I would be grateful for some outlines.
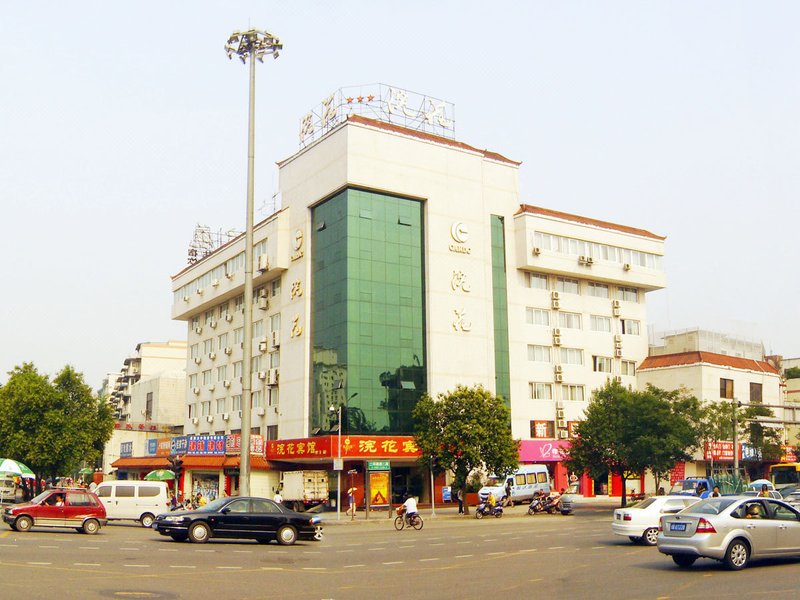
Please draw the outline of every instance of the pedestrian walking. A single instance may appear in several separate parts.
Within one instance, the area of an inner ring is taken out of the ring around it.
[[[463,491],[460,487],[457,492],[458,508],[458,514],[464,514],[464,504],[463,506],[464,498]]]
[[[273,497],[273,501],[277,504],[282,504],[283,500],[283,499],[280,493],[280,490],[276,490],[276,491]]]

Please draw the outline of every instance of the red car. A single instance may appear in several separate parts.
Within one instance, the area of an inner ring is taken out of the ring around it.
[[[65,489],[55,488],[42,493],[26,503],[5,507],[2,514],[3,521],[16,531],[27,532],[33,527],[62,527],[75,528],[79,533],[96,534],[101,527],[107,524],[105,508],[95,494],[85,489]]]

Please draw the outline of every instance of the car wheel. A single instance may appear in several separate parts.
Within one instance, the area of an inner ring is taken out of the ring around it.
[[[32,528],[33,522],[31,518],[27,516],[20,516],[15,520],[14,524],[17,531],[22,532],[27,532]]]
[[[154,517],[151,513],[146,513],[141,516],[140,521],[141,525],[146,528],[151,528],[154,521]]]
[[[191,541],[195,543],[203,543],[207,542],[210,536],[210,528],[203,522],[196,522],[191,524],[188,531],[188,536]]]
[[[296,542],[297,538],[297,534],[296,530],[292,526],[285,525],[278,529],[277,534],[277,540],[280,545],[292,545]]]
[[[324,536],[323,526],[321,525],[316,525],[315,527],[314,538],[315,541],[322,541]]]
[[[641,539],[644,544],[650,546],[656,545],[658,537],[658,528],[652,527],[645,530]]]
[[[746,542],[740,539],[735,539],[729,546],[725,554],[724,562],[729,569],[734,570],[740,570],[747,566],[749,558],[750,550]]]
[[[185,542],[188,538],[188,536],[184,534],[171,534],[170,536],[173,541],[180,542]]]
[[[92,535],[96,534],[100,530],[100,525],[98,521],[94,519],[89,519],[84,522],[83,527],[83,531],[85,534]]]
[[[677,566],[683,568],[692,566],[697,559],[697,556],[686,555],[682,555],[678,554],[676,555],[672,555],[672,559]]]

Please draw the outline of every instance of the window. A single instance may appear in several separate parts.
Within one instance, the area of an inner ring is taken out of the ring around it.
[[[579,313],[563,312],[559,312],[559,325],[561,328],[576,329],[581,329],[581,316]]]
[[[194,329],[199,326],[199,316],[193,316],[190,321],[190,329]]]
[[[569,348],[561,347],[561,361],[563,364],[582,365],[584,364],[583,357],[583,350],[576,348]]]
[[[530,432],[532,438],[555,438],[555,425],[554,421],[530,421]]]
[[[227,365],[222,365],[217,367],[217,382],[221,382],[227,379]]]
[[[203,401],[201,404],[201,416],[207,416],[211,414],[211,402],[210,400],[208,401]]]
[[[531,399],[536,400],[552,400],[553,397],[552,392],[552,384],[548,383],[537,383],[531,382],[529,384]]]
[[[621,375],[631,376],[635,376],[635,361],[623,360],[621,362]]]
[[[237,378],[242,378],[243,361],[238,361],[234,363],[234,378],[239,377]]]
[[[562,397],[564,400],[577,401],[584,401],[584,385],[566,384],[562,384]]]
[[[212,373],[210,369],[202,372],[203,381],[203,385],[208,385],[212,383]]]
[[[268,425],[265,429],[265,440],[278,440],[278,425]]]
[[[252,392],[252,407],[256,408],[262,406],[263,400],[263,390],[256,390]]]
[[[87,493],[83,492],[69,492],[67,495],[67,504],[71,506],[92,506],[93,504],[90,497]]]
[[[279,402],[279,390],[276,386],[272,388],[269,388],[268,393],[268,406],[278,406]]]
[[[281,282],[280,278],[273,280],[270,285],[271,285],[271,295],[274,297],[279,295],[281,290]]]
[[[218,349],[221,353],[228,345],[228,334],[227,332],[218,336]]]
[[[638,302],[638,289],[634,288],[626,287],[619,287],[617,290],[617,299],[621,301]]]
[[[159,495],[160,491],[160,486],[143,486],[138,488],[139,497],[155,497]]]
[[[611,373],[612,369],[612,359],[608,357],[600,356],[593,356],[593,372],[602,372]]]
[[[235,299],[235,311],[242,312],[244,311],[244,298],[242,294]]]
[[[213,339],[208,339],[203,341],[203,353],[207,355],[212,353],[213,351]]]
[[[226,403],[225,398],[218,398],[216,401],[216,413],[219,414],[225,413],[226,409]]]
[[[227,316],[229,309],[229,302],[226,301],[219,305],[218,309],[219,319],[219,320],[223,320]]]
[[[195,374],[191,374],[189,377],[189,386],[190,388],[194,388],[198,387],[198,376],[195,372]]]
[[[253,326],[252,330],[254,339],[258,339],[264,337],[264,323],[262,319],[257,321],[253,322]]]
[[[270,331],[280,331],[281,325],[281,317],[280,312],[276,314],[271,316],[270,319]]]
[[[135,497],[135,490],[134,486],[130,485],[117,485],[115,496],[119,498],[120,497]]]
[[[762,403],[762,384],[750,382],[750,403]]]
[[[242,329],[241,327],[234,330],[234,344],[242,345],[243,341],[243,327]]]
[[[538,309],[530,307],[526,307],[526,322],[529,324],[544,326],[550,326],[550,310]]]
[[[280,352],[278,351],[269,353],[269,364],[270,368],[276,368],[280,366]]]
[[[153,409],[153,392],[147,392],[146,396],[145,419],[148,420],[152,419]]]
[[[590,315],[590,329],[593,331],[604,332],[611,333],[611,321],[610,317],[601,316],[597,315]]]
[[[626,319],[621,320],[622,333],[630,335],[640,335],[640,323],[638,320]]]
[[[190,358],[194,359],[195,358],[199,356],[199,345],[197,344],[192,344],[190,347]]]
[[[569,278],[562,277],[558,277],[556,281],[556,289],[560,292],[565,293],[576,294],[580,294],[580,284],[578,280]]]
[[[242,396],[239,394],[232,396],[232,411],[241,411],[241,402]]]
[[[733,399],[734,389],[733,384],[733,380],[728,379],[720,378],[720,398],[729,399]]]
[[[590,296],[604,298],[609,298],[609,286],[606,284],[592,282],[588,282],[588,295]]]
[[[528,360],[536,362],[551,362],[551,348],[546,346],[536,345],[528,345]]]
[[[214,320],[214,311],[213,309],[205,312],[204,318],[204,322],[207,326],[208,325]]]
[[[258,356],[253,356],[251,360],[251,373],[255,374],[256,373],[260,370],[261,362],[261,355],[256,355]]]
[[[196,415],[196,405],[194,404],[189,404],[188,407],[188,418],[191,419],[195,417]]]
[[[525,275],[525,283],[528,288],[537,289],[548,290],[548,285],[547,276],[541,274],[526,272]]]

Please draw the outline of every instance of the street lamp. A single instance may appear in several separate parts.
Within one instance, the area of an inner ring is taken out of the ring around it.
[[[341,440],[342,440],[342,403],[337,406],[330,405],[329,412],[333,413],[337,412],[337,418],[338,440],[337,461],[334,461],[334,468],[337,472],[337,520],[340,520],[341,492],[341,472],[343,468]],[[347,405],[351,399],[358,395],[357,391],[345,399],[345,414],[349,420],[349,416],[347,410]]]
[[[270,33],[254,29],[243,32],[236,31],[231,34],[224,48],[229,60],[236,54],[244,64],[250,58],[249,79],[248,163],[247,172],[247,193],[245,247],[244,323],[243,342],[241,444],[239,494],[245,496],[250,495],[250,451],[252,388],[252,346],[253,262],[254,163],[255,115],[255,60],[263,61],[264,56],[271,54],[276,59],[282,46],[278,38]]]
[[[733,398],[731,402],[732,406],[733,420],[733,442],[734,476],[734,481],[738,489],[739,465],[738,448],[739,450],[738,435],[738,416],[737,409],[742,406],[742,403]]]

